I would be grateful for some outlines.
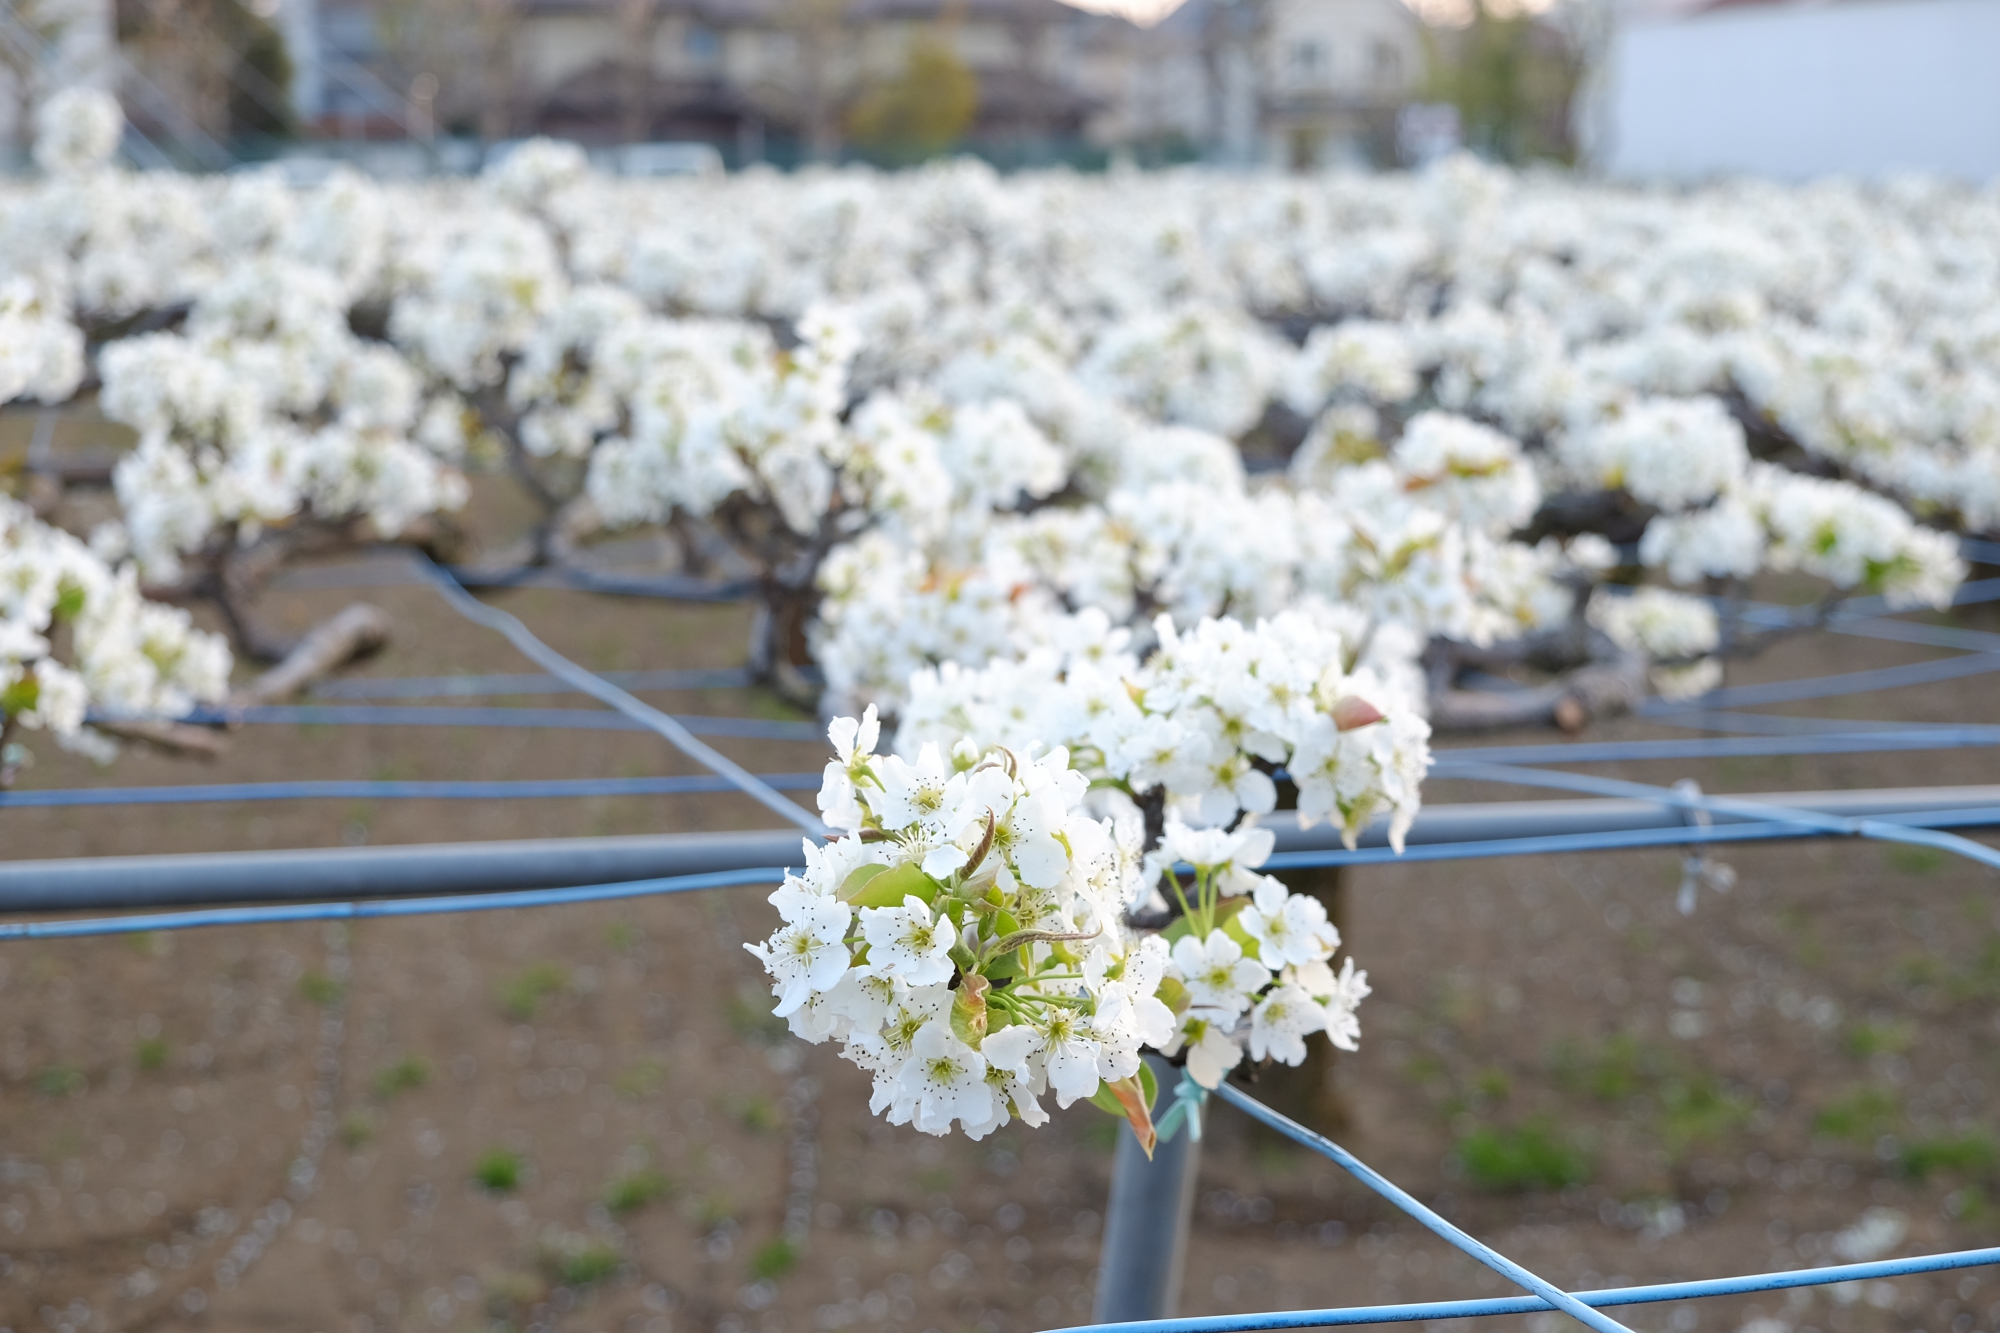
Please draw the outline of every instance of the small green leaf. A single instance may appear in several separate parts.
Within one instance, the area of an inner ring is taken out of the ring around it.
[[[1191,996],[1185,986],[1179,979],[1170,976],[1163,977],[1156,991],[1156,997],[1163,1003],[1177,1016],[1185,1014],[1191,1006]]]
[[[33,710],[39,701],[39,682],[31,672],[0,691],[0,717],[22,714]]]
[[[843,897],[856,908],[902,906],[907,896],[916,896],[927,904],[935,904],[942,888],[921,870],[919,865],[911,863],[872,876],[854,890],[851,896],[843,889]]]
[[[847,876],[842,885],[838,895],[842,901],[852,902],[861,889],[874,878],[887,870],[887,866],[880,863],[870,863],[858,867]]]
[[[1124,1106],[1108,1086],[1100,1081],[1098,1088],[1088,1099],[1091,1104],[1120,1120],[1125,1120],[1126,1114]]]

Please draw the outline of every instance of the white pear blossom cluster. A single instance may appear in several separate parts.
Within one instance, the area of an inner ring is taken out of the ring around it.
[[[30,397],[48,405],[66,400],[75,392],[85,373],[84,335],[33,279],[22,276],[0,279],[0,404]]]
[[[220,542],[249,540],[264,527],[307,516],[331,520],[365,516],[383,538],[395,538],[416,518],[463,504],[466,483],[452,464],[412,437],[423,405],[419,377],[393,348],[356,338],[349,330],[342,287],[334,275],[281,258],[248,261],[196,301],[183,332],[149,334],[112,343],[100,356],[104,413],[139,432],[138,446],[117,466],[115,482],[131,547],[148,578],[165,583],[181,578],[184,558]]]
[[[1120,487],[1101,502],[990,516],[982,526],[958,521],[928,543],[912,532],[875,532],[832,550],[820,571],[824,599],[813,647],[835,698],[900,708],[913,671],[948,663],[973,665],[1073,638],[1071,610],[1092,609],[1144,640],[1161,610],[1184,628],[1211,616],[1268,617],[1289,610],[1312,616],[1372,649],[1389,674],[1406,679],[1425,640],[1436,634],[1484,644],[1562,622],[1575,599],[1558,580],[1575,566],[1555,545],[1528,546],[1505,537],[1533,514],[1541,493],[1533,470],[1516,442],[1489,428],[1440,412],[1414,417],[1400,441],[1386,449],[1371,437],[1300,455],[1290,483],[1250,485],[1242,473],[1202,464],[1197,478]]]
[[[1156,801],[1188,822],[1210,827],[1275,810],[1279,769],[1297,789],[1297,817],[1306,824],[1330,818],[1350,843],[1376,815],[1388,815],[1390,840],[1397,846],[1418,809],[1420,781],[1429,764],[1429,727],[1407,685],[1365,658],[1361,642],[1329,626],[1334,617],[1287,612],[1249,626],[1227,618],[1202,620],[1184,635],[1163,615],[1152,628],[1155,643],[1143,659],[1130,649],[1131,631],[1110,628],[1100,612],[1085,611],[1066,627],[1070,647],[1040,649],[1017,661],[967,669],[951,663],[913,677],[897,737],[902,748],[923,744],[1022,747],[1038,742],[1062,745],[1095,785],[1136,802]]]
[[[1677,699],[1695,696],[1721,683],[1722,663],[1712,655],[1721,643],[1720,620],[1713,606],[1704,600],[1657,587],[1642,587],[1626,595],[1613,595],[1601,589],[1593,595],[1588,610],[1589,623],[1606,634],[1619,648],[1656,660],[1651,670],[1652,681],[1663,697]]]
[[[115,97],[108,92],[88,87],[69,87],[54,92],[37,109],[33,155],[37,166],[51,175],[73,175],[103,167],[116,154],[124,128],[124,115]]]
[[[1063,1109],[1085,1098],[1129,1120],[1150,1152],[1155,1091],[1141,1051],[1181,1056],[1194,1079],[1212,1089],[1243,1057],[1300,1064],[1312,1032],[1355,1050],[1367,980],[1348,957],[1337,974],[1329,964],[1341,941],[1318,902],[1254,872],[1273,848],[1268,829],[1193,829],[1175,819],[1149,854],[1141,821],[1129,803],[1105,817],[1089,813],[1091,783],[1064,748],[985,746],[963,736],[946,752],[931,740],[878,756],[879,722],[872,708],[860,718],[836,718],[819,803],[835,839],[804,845],[804,867],[771,896],[782,922],[766,940],[746,946],[770,973],[777,1014],[808,1042],[840,1041],[844,1056],[874,1076],[872,1111],[935,1136],[959,1129],[975,1141],[1016,1120],[1031,1128],[1048,1122],[1047,1096]],[[1167,884],[1183,912],[1163,934],[1134,930],[1128,915]]]
[[[194,628],[188,612],[142,598],[133,566],[114,567],[73,536],[36,520],[25,506],[0,495],[0,749],[12,750],[17,731],[44,731],[60,744],[103,759],[113,753],[113,743],[86,722],[92,714],[129,718],[176,718],[198,703],[217,703],[226,694],[232,662],[222,638]],[[0,775],[19,767],[18,753],[0,754]]]

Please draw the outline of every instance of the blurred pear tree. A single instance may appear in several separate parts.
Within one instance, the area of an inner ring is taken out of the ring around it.
[[[902,70],[892,78],[863,88],[847,116],[852,141],[871,152],[897,162],[920,160],[950,148],[969,131],[979,108],[978,78],[940,34],[921,34],[910,43]]]
[[[1448,26],[1428,26],[1424,31],[1428,58],[1427,99],[1457,107],[1466,147],[1488,159],[1515,164],[1537,161],[1574,162],[1577,153],[1570,110],[1583,78],[1586,63],[1578,42],[1557,21],[1503,0],[1473,0],[1469,22]]]

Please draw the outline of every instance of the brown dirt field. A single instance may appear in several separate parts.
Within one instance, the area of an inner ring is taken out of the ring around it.
[[[327,926],[297,924],[82,941],[0,944],[0,1330],[403,1330],[1029,1330],[1087,1320],[1110,1162],[1111,1121],[1086,1106],[980,1144],[927,1138],[870,1118],[863,1075],[774,1029],[756,963],[737,947],[771,925],[758,892],[726,891],[603,905]],[[1362,1051],[1340,1065],[1349,1147],[1469,1229],[1556,1282],[1586,1287],[1829,1263],[1835,1235],[1878,1207],[1905,1220],[1895,1254],[2000,1243],[2000,908],[1991,871],[1913,849],[1823,842],[1726,847],[1738,887],[1677,913],[1678,855],[1657,851],[1359,869],[1347,881],[1350,943],[1373,979]],[[1200,1313],[1501,1294],[1506,1288],[1314,1157],[1274,1141],[1218,1106],[1205,1151],[1182,1310]],[[770,816],[740,797],[484,802],[395,801],[0,811],[0,855],[11,858],[764,827]],[[639,734],[267,725],[239,731],[227,756],[204,766],[134,752],[106,771],[43,748],[23,788],[327,778],[529,778],[694,772],[660,742]],[[1828,1291],[1634,1308],[1637,1329],[1963,1333],[2000,1327],[2000,1274],[1978,1270]],[[524,589],[493,596],[563,651],[598,670],[735,665],[747,626],[743,611]],[[1591,771],[1733,791],[1993,782],[2000,773],[1989,750],[1602,766]],[[364,595],[397,617],[396,643],[361,671],[383,677],[529,669],[494,635],[456,619],[421,587],[274,593],[271,611],[297,626]],[[1769,711],[1931,721],[2000,722],[1992,677]],[[1817,634],[1731,669],[1732,685],[1923,660],[1933,649]],[[647,697],[678,712],[796,716],[751,690]],[[759,771],[816,768],[817,745],[724,741],[719,747]],[[1597,727],[1587,739],[1682,735],[1629,719]],[[1433,802],[1529,795],[1439,781]],[[778,1245],[788,1211],[811,1226],[801,1252]],[[1992,609],[1969,608],[1949,623],[2000,630]],[[518,513],[484,480],[481,515]]]

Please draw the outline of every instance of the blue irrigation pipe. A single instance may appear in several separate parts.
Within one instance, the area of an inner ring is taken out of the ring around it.
[[[305,780],[289,782],[216,784],[181,786],[0,791],[0,808],[59,808],[135,805],[158,805],[324,799],[369,800],[404,799],[461,800],[548,799],[636,795],[673,795],[735,791],[736,785],[719,776],[690,775],[661,777],[560,779],[513,781],[383,781]],[[823,779],[819,773],[759,774],[764,783],[779,791],[817,791]]]
[[[452,726],[609,731],[648,731],[666,735],[660,726],[628,713],[586,708],[523,708],[439,705],[303,704],[299,705],[255,705],[234,709],[197,709],[181,720],[201,725],[252,724],[407,726]],[[823,742],[824,730],[814,723],[696,715],[670,715],[648,709],[684,732],[691,742],[696,735],[736,738]]]
[[[697,739],[685,725],[567,659],[542,642],[516,617],[480,602],[446,572],[420,553],[412,553],[411,565],[425,575],[449,606],[463,617],[498,631],[538,666],[660,735],[684,754],[733,782],[746,794],[814,836],[825,836],[827,829],[818,816],[762,783],[755,775]]]
[[[1052,1333],[1258,1333],[1263,1330],[1316,1328],[1537,1313],[1552,1308],[1537,1296],[1526,1296],[1164,1319],[1073,1326]],[[1577,1300],[1594,1307],[1613,1307],[1796,1289],[1840,1283],[1886,1279],[2000,1264],[2000,1247],[1995,1247],[1789,1271],[1575,1292]]]
[[[311,693],[317,699],[370,699],[468,697],[575,693],[573,687],[547,672],[426,677],[351,677],[322,682]],[[747,668],[611,671],[596,673],[605,681],[631,691],[686,691],[746,687],[755,683]]]
[[[1629,1333],[1625,1326],[1580,1301],[1458,1228],[1336,1143],[1260,1103],[1226,1081],[1213,1090],[1213,1094],[1271,1128],[1328,1157],[1364,1185],[1405,1212],[1453,1246],[1540,1297],[1545,1304],[1602,1333]]]
[[[572,905],[711,889],[783,882],[785,868],[767,867],[566,888],[474,895],[332,903],[289,904],[20,923],[0,923],[0,940],[69,938],[156,932],[209,927],[399,917]]]

